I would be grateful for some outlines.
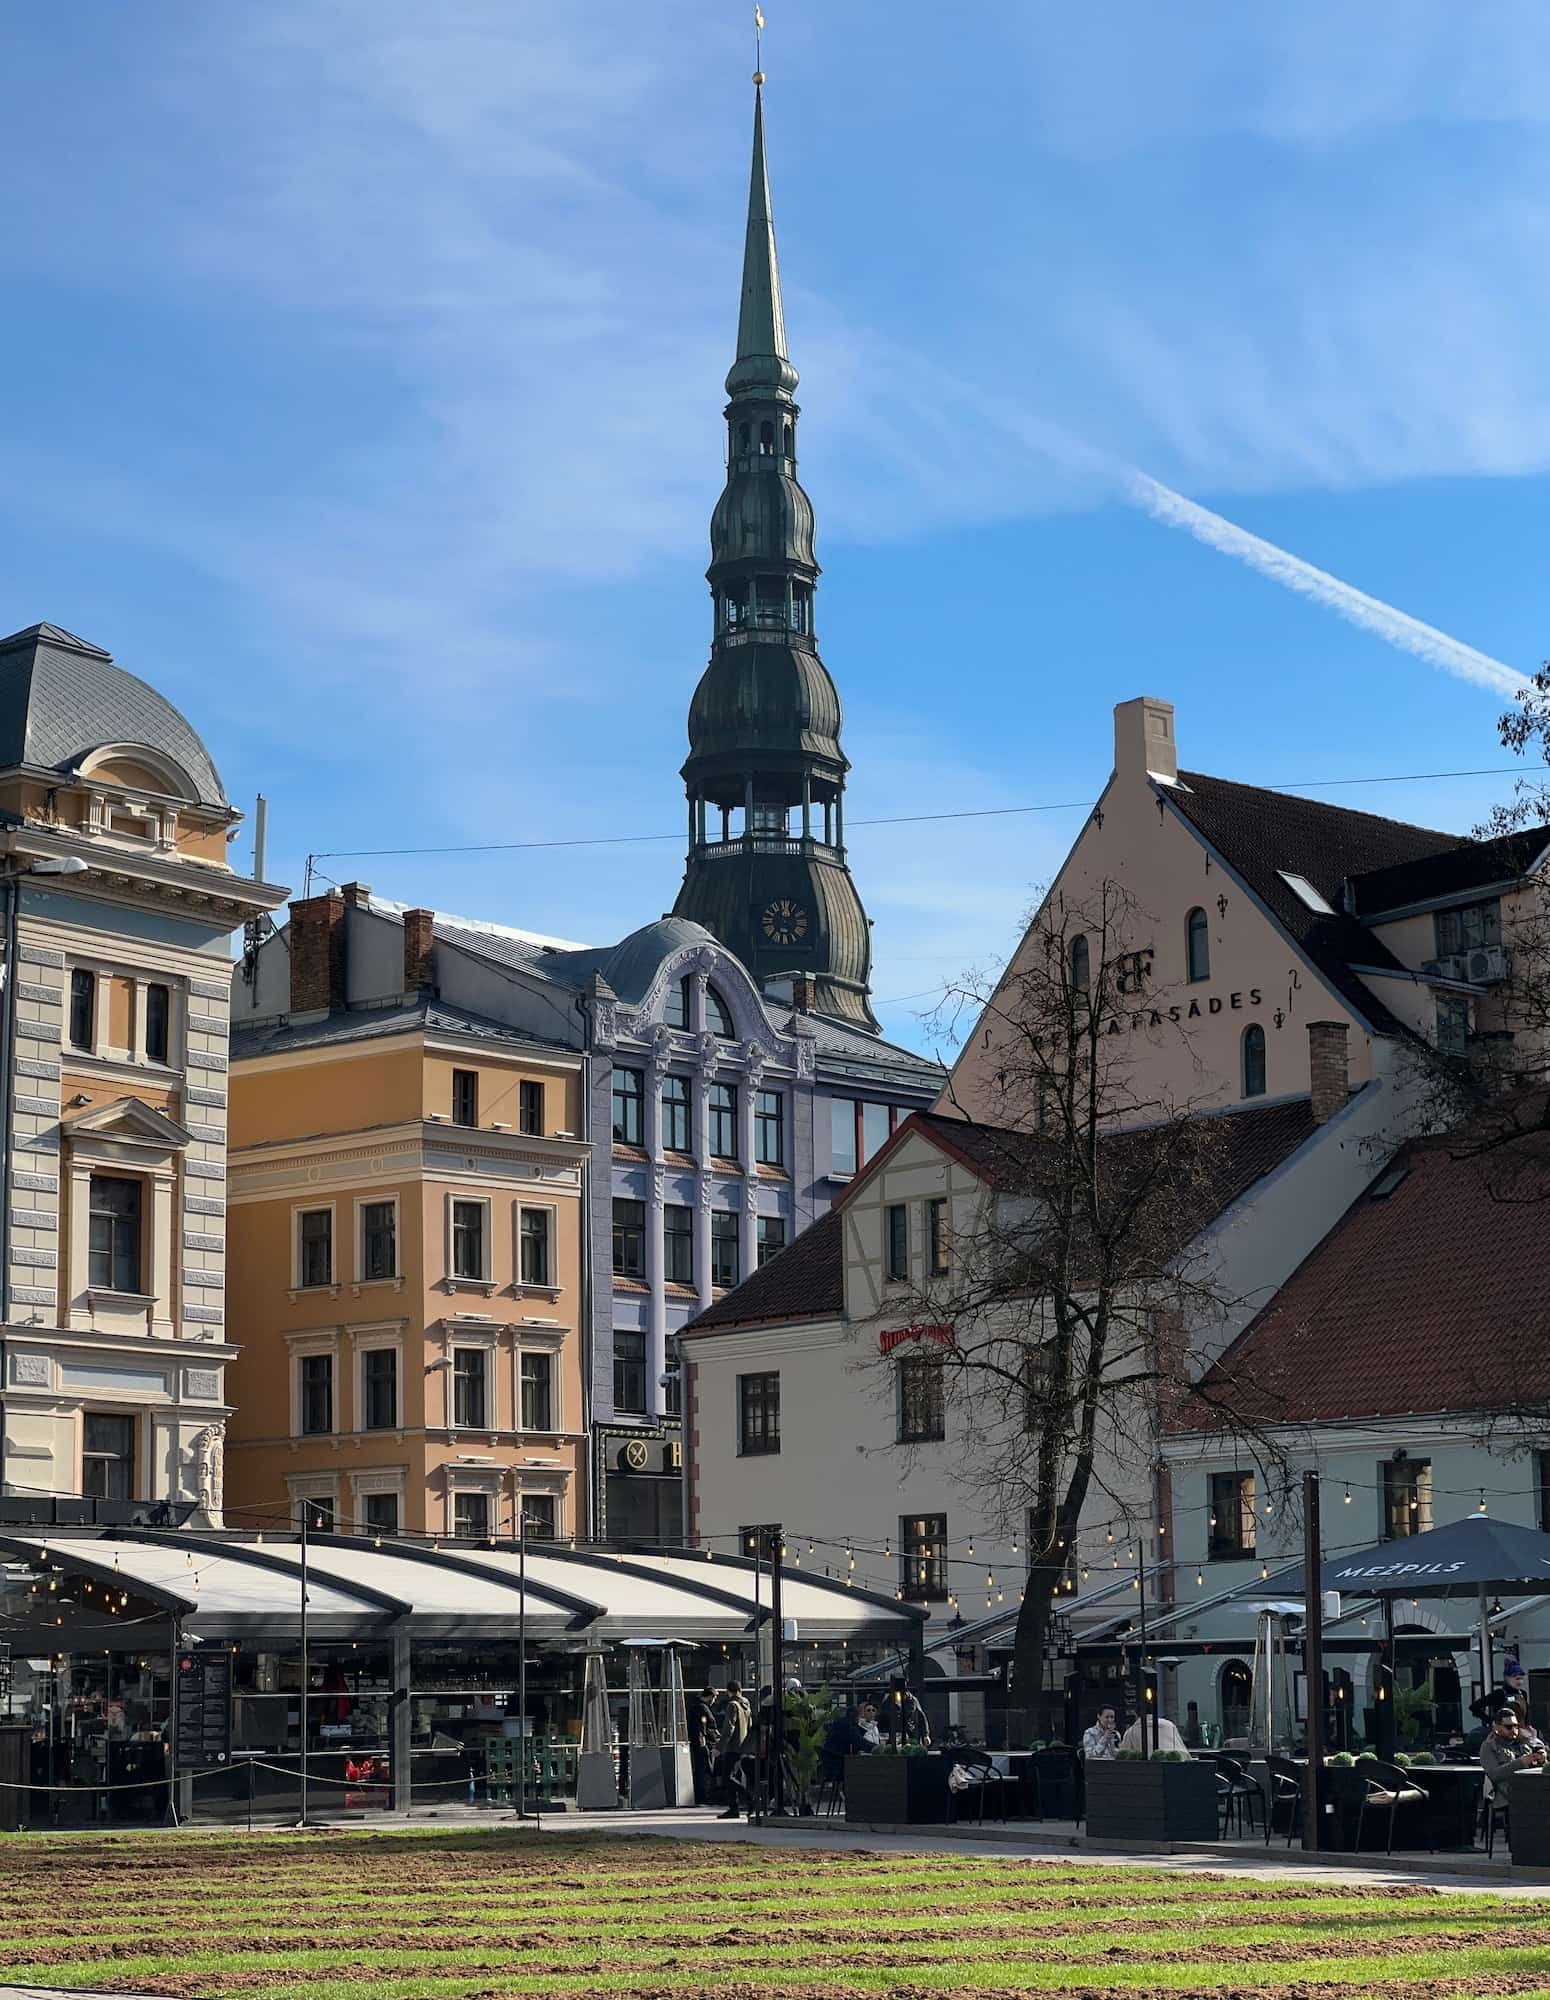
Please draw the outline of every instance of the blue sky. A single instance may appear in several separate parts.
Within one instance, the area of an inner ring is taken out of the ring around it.
[[[1077,811],[868,830],[866,818],[1090,799],[1109,769],[1112,702],[1143,691],[1174,699],[1185,764],[1268,783],[1497,766],[1501,678],[1547,653],[1542,585],[1550,439],[1550,206],[1543,179],[1550,64],[1541,4],[1304,0],[1296,9],[985,0],[957,12],[911,0],[767,0],[767,109],[775,208],[823,564],[819,640],[846,702],[853,865],[876,930],[876,990],[889,1031],[924,1046],[933,988],[1003,952],[1080,822]],[[6,11],[8,309],[0,324],[7,403],[0,608],[7,631],[45,617],[87,635],[175,698],[208,737],[235,800],[271,797],[270,875],[299,886],[307,852],[663,833],[639,846],[324,862],[334,879],[591,942],[614,937],[670,907],[681,871],[683,717],[709,641],[705,527],[720,483],[721,382],[732,352],[750,118],[751,8],[740,1],[274,0],[259,9],[179,0]],[[1470,826],[1510,778],[1342,788],[1328,796],[1431,824]],[[1337,581],[1278,569],[1281,549]]]

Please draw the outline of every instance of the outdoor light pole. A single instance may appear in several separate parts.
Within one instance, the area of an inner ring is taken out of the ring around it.
[[[308,1501],[304,1496],[301,1503],[300,1568],[300,1680],[300,1724],[301,1746],[300,1769],[300,1825],[304,1827],[308,1824],[308,1699],[310,1672],[308,1616]]]
[[[1322,1552],[1319,1479],[1315,1470],[1303,1474],[1304,1550],[1304,1671],[1307,1709],[1304,1820],[1304,1844],[1307,1851],[1317,1853],[1322,1847],[1322,1780],[1325,1718],[1323,1645]]]
[[[517,1531],[519,1562],[519,1634],[518,1695],[519,1715],[517,1793],[517,1818],[528,1818],[526,1803],[526,1782],[529,1752],[526,1686],[527,1617],[526,1576],[526,1546],[528,1517],[519,1495],[517,1506]],[[534,1810],[535,1823],[541,1827],[541,1807]]]
[[[771,1590],[771,1657],[772,1711],[767,1782],[776,1813],[784,1814],[784,1661],[782,1571],[783,1527],[778,1524],[771,1529],[770,1564]]]

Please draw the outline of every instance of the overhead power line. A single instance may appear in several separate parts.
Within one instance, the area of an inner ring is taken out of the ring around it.
[[[307,857],[310,865],[326,859],[348,860],[567,849],[683,841],[684,832],[672,832],[423,846],[386,847],[374,849],[319,851]],[[1091,799],[996,808],[974,809],[851,820],[852,828],[934,823],[1090,809]],[[1287,792],[1487,776],[1522,774],[1522,765],[1459,770],[1393,774],[1308,781],[1282,781],[1264,788]]]

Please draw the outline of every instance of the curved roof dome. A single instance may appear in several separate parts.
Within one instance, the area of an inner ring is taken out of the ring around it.
[[[153,765],[169,772],[168,790],[203,805],[225,809],[229,803],[218,773],[201,739],[180,712],[151,686],[116,665],[108,652],[45,622],[0,640],[0,768],[30,767],[75,774],[101,750],[122,750],[130,763],[135,749],[151,752]]]
[[[689,713],[690,764],[699,758],[819,757],[845,768],[840,746],[841,708],[834,682],[814,650],[779,642],[762,642],[716,651],[695,690]]]
[[[668,916],[639,928],[614,947],[599,968],[607,983],[622,1000],[633,1003],[645,996],[659,967],[668,956],[689,946],[706,946],[722,951],[716,937],[697,922]]]

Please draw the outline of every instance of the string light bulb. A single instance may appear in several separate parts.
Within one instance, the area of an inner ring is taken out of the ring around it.
[[[1480,1490],[1478,1509],[1478,1513],[1483,1516],[1487,1514],[1488,1510],[1485,1492],[1483,1486]]]
[[[1197,1568],[1197,1572],[1196,1581],[1197,1587],[1203,1587],[1204,1582],[1203,1571]]]
[[[1343,1504],[1348,1505],[1352,1504],[1352,1495],[1349,1482],[1346,1482],[1343,1498]]]

